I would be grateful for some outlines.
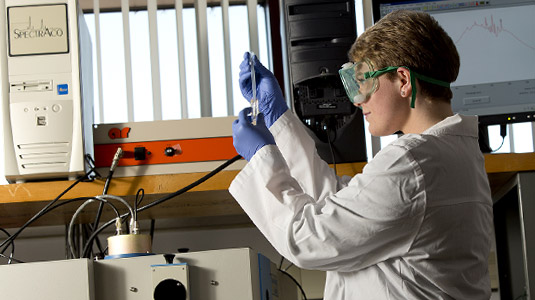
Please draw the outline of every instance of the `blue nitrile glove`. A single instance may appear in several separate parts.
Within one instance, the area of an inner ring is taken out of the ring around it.
[[[288,107],[285,101],[280,87],[273,73],[264,67],[255,55],[253,57],[255,72],[255,77],[257,88],[257,92],[256,93],[258,101],[259,111],[264,114],[265,123],[268,128],[288,109]],[[250,54],[247,51],[244,55],[244,60],[240,65],[239,82],[241,93],[249,102],[252,98],[252,90],[251,71],[249,63]]]
[[[260,113],[257,117],[256,125],[252,125],[250,116],[248,116],[251,112],[251,108],[248,107],[240,111],[238,119],[234,121],[232,126],[233,132],[233,144],[237,152],[249,162],[255,153],[265,145],[274,145],[275,143],[273,136],[265,124],[263,115]]]

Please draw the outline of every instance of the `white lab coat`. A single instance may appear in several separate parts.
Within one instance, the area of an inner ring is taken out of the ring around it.
[[[447,118],[421,134],[406,134],[382,149],[365,167],[360,175],[339,178],[316,153],[314,143],[299,120],[290,112],[286,112],[271,127],[277,146],[271,145],[261,148],[233,181],[229,190],[254,223],[276,249],[286,258],[301,268],[328,271],[324,300],[393,299],[489,299],[491,291],[487,260],[490,248],[492,229],[492,203],[483,157],[479,149],[477,137],[477,118],[457,115]]]

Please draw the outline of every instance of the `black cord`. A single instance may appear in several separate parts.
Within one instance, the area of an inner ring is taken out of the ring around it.
[[[291,264],[283,270],[282,267],[285,259],[282,255],[281,258],[278,270],[287,276],[297,285],[301,292],[305,300],[307,299],[306,295],[303,288],[302,287],[292,275],[285,271],[287,270],[291,267],[295,265],[294,264],[290,262]]]
[[[95,161],[94,160],[90,154],[86,154],[85,157],[86,163],[88,164],[89,168],[89,169],[93,171],[94,175],[93,177],[90,176],[88,177],[90,181],[93,181],[95,177],[103,177],[98,172],[96,169]]]
[[[240,159],[241,159],[241,155],[237,155],[224,163],[209,173],[198,180],[183,188],[173,193],[167,195],[144,206],[138,209],[138,211],[142,211],[164,202],[181,194],[188,191],[193,188],[197,186],[207,180],[227,167],[231,164]]]
[[[95,241],[97,248],[100,251],[97,253],[102,253],[106,250],[103,250],[102,244],[99,238],[97,237],[96,236]],[[91,227],[91,232],[95,231],[93,230],[95,229]],[[87,240],[87,237],[86,238]]]
[[[154,234],[155,226],[155,219],[151,219],[150,225],[150,229],[149,234],[150,234],[151,246],[153,243]]]
[[[10,264],[10,261],[14,261],[20,263],[26,263],[23,261],[19,260],[15,258],[10,255],[9,257],[3,254],[0,254],[0,257],[4,258],[8,260],[8,264]]]
[[[138,212],[145,210],[162,203],[179,195],[186,192],[202,183],[212,177],[216,174],[230,165],[241,158],[241,156],[237,155],[224,163],[206,175],[194,182],[189,185],[163,197],[148,204],[137,209]],[[93,232],[93,233],[89,238],[83,251],[83,258],[88,258],[89,254],[88,247],[89,243],[103,230],[109,226],[115,223],[115,219],[112,219]],[[129,211],[121,216],[121,218],[125,218],[129,216]]]
[[[97,210],[93,224],[93,229],[99,228],[98,227],[104,206],[104,202],[100,202]],[[103,193],[101,194],[105,195],[107,194],[109,187],[114,171],[112,170],[110,170],[104,185]]]
[[[15,251],[15,247],[14,243],[11,243],[11,252],[9,257],[8,264],[10,264]],[[0,228],[0,232],[1,231],[6,234],[9,239],[11,236],[8,231],[2,228]],[[6,257],[2,254],[3,256],[1,257]]]
[[[137,211],[138,206],[139,206],[144,198],[145,193],[143,188],[139,188],[137,192],[135,198],[134,206],[134,210]]]
[[[135,202],[136,208],[137,208],[141,203],[144,198],[145,194],[144,190],[145,189],[141,188],[137,191],[136,196],[136,204]]]
[[[281,269],[278,270],[290,278],[297,286],[300,290],[304,299],[304,300],[308,300],[307,299],[305,292],[302,287],[297,281],[294,277],[287,272]]]
[[[505,138],[504,136],[502,139],[502,141],[499,147],[495,149],[494,149],[490,152],[495,152],[501,149],[504,144]]]
[[[109,186],[113,176],[115,168],[116,168],[123,154],[123,150],[119,147],[116,151],[116,152],[112,160],[108,175],[105,182],[102,195],[106,195],[108,194]],[[104,202],[100,202],[96,213],[92,228],[92,230],[98,228],[98,224],[100,223],[100,220],[104,206]],[[99,249],[102,253],[102,250],[99,245]],[[98,237],[97,240],[98,242]],[[91,244],[90,247],[92,246]]]
[[[0,252],[2,255],[6,250],[10,243],[12,243],[14,239],[18,237],[21,232],[36,220],[48,212],[50,207],[55,203],[64,195],[80,182],[86,179],[95,169],[91,169],[80,178],[78,179],[72,184],[53,200],[50,202],[29,220],[23,225],[12,235],[0,244],[0,248],[4,247]]]
[[[326,130],[328,143],[331,155],[333,166],[333,167],[335,174],[337,174],[336,163],[335,155],[334,153],[333,144],[332,144],[329,132],[329,126],[326,126]],[[335,135],[336,137],[336,134]]]
[[[504,144],[505,138],[507,135],[507,128],[506,124],[500,124],[500,136],[502,137],[502,141],[500,145],[497,149],[491,150],[491,152],[495,152],[499,150]]]

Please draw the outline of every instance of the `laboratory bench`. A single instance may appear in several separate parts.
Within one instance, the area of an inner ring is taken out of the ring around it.
[[[238,172],[234,170],[224,170],[189,191],[140,213],[138,217],[142,219],[169,218],[180,218],[185,227],[204,226],[237,225],[250,225],[250,221],[237,203],[227,191],[231,182]],[[47,181],[0,185],[0,228],[15,228],[21,226],[43,207],[71,185],[74,181],[65,180],[61,181]],[[145,205],[154,200],[180,189],[199,179],[208,173],[185,173],[187,174],[154,175],[135,177],[114,177],[111,182],[108,193],[114,195],[123,197],[132,203],[138,190],[143,187],[145,197],[139,206]],[[520,172],[527,171],[535,171],[535,153],[514,153],[510,154],[485,154],[485,165],[488,174],[493,195],[499,194],[502,188]],[[36,221],[31,225],[55,225],[68,224],[72,216],[81,203],[76,202],[57,208]],[[101,195],[104,187],[105,179],[97,179],[90,182],[81,182],[64,195],[59,202],[74,198]],[[354,175],[361,172],[365,162],[337,164],[336,168],[339,175]],[[96,210],[97,205],[88,205],[85,213],[80,214],[80,222],[90,221]],[[103,213],[102,221],[112,219],[112,211],[106,208]]]

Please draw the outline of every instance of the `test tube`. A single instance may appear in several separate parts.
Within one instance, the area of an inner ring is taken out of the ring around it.
[[[252,109],[251,120],[253,125],[256,125],[257,118],[258,112],[259,114],[258,106],[258,102],[256,94],[256,84],[255,73],[253,55],[254,57],[254,52],[250,52],[249,62],[251,70],[252,93],[252,98],[250,102],[251,108]]]

